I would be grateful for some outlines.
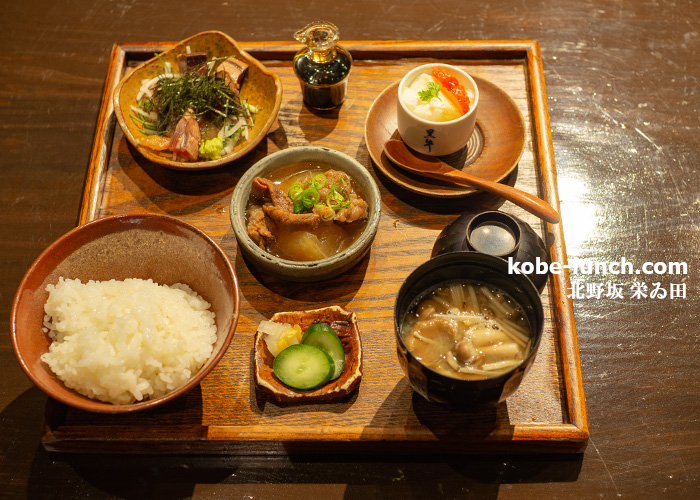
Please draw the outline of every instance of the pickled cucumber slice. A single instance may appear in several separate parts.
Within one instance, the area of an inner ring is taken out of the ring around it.
[[[285,384],[293,388],[303,390],[316,388],[328,382],[334,373],[334,362],[328,354],[315,346],[304,344],[294,344],[282,350],[273,362],[273,369],[276,376]]]
[[[341,375],[344,369],[345,355],[342,343],[334,330],[327,323],[317,323],[312,325],[307,329],[302,338],[302,344],[314,346],[323,351],[330,356],[334,364],[334,371],[329,380],[335,380]]]

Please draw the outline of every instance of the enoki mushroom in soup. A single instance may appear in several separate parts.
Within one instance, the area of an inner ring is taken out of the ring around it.
[[[368,205],[361,190],[346,173],[321,165],[306,163],[297,163],[282,168],[264,177],[255,177],[251,187],[251,194],[246,210],[247,233],[260,248],[282,259],[297,261],[313,261],[329,257],[343,251],[356,241],[365,229],[368,217]]]
[[[532,330],[521,306],[503,291],[492,286],[472,281],[456,281],[439,285],[422,294],[410,309],[402,324],[401,331],[405,345],[420,362],[439,373],[455,378],[480,379],[496,376],[515,368],[525,359],[532,347]]]

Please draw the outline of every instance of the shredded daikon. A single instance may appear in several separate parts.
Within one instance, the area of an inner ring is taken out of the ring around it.
[[[150,79],[146,79],[142,80],[142,84],[140,88],[139,92],[136,98],[136,102],[140,101],[144,95],[149,97],[153,97],[153,91],[151,87],[157,83],[160,77],[161,76],[157,76]]]

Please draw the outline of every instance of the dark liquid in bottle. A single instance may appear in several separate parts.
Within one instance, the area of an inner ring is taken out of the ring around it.
[[[294,63],[294,69],[300,80],[304,102],[310,107],[318,109],[331,109],[340,105],[344,100],[346,93],[347,83],[346,79],[350,71],[352,62],[351,57],[341,50],[337,50],[334,59],[324,63],[315,63],[308,52],[297,57]]]
[[[302,82],[301,85],[304,102],[310,107],[321,110],[334,108],[340,105],[344,100],[346,92],[346,81],[333,86],[328,86],[318,87]]]

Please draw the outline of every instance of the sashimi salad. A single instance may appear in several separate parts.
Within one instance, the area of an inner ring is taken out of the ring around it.
[[[140,145],[168,156],[177,161],[200,161],[215,160],[231,153],[239,142],[248,138],[249,129],[253,126],[258,108],[248,103],[239,92],[249,64],[232,57],[208,59],[205,52],[190,52],[188,47],[187,53],[178,55],[178,73],[174,71],[170,63],[164,61],[162,72],[157,77],[143,80],[135,104],[131,105],[131,117],[144,135],[138,139]]]

